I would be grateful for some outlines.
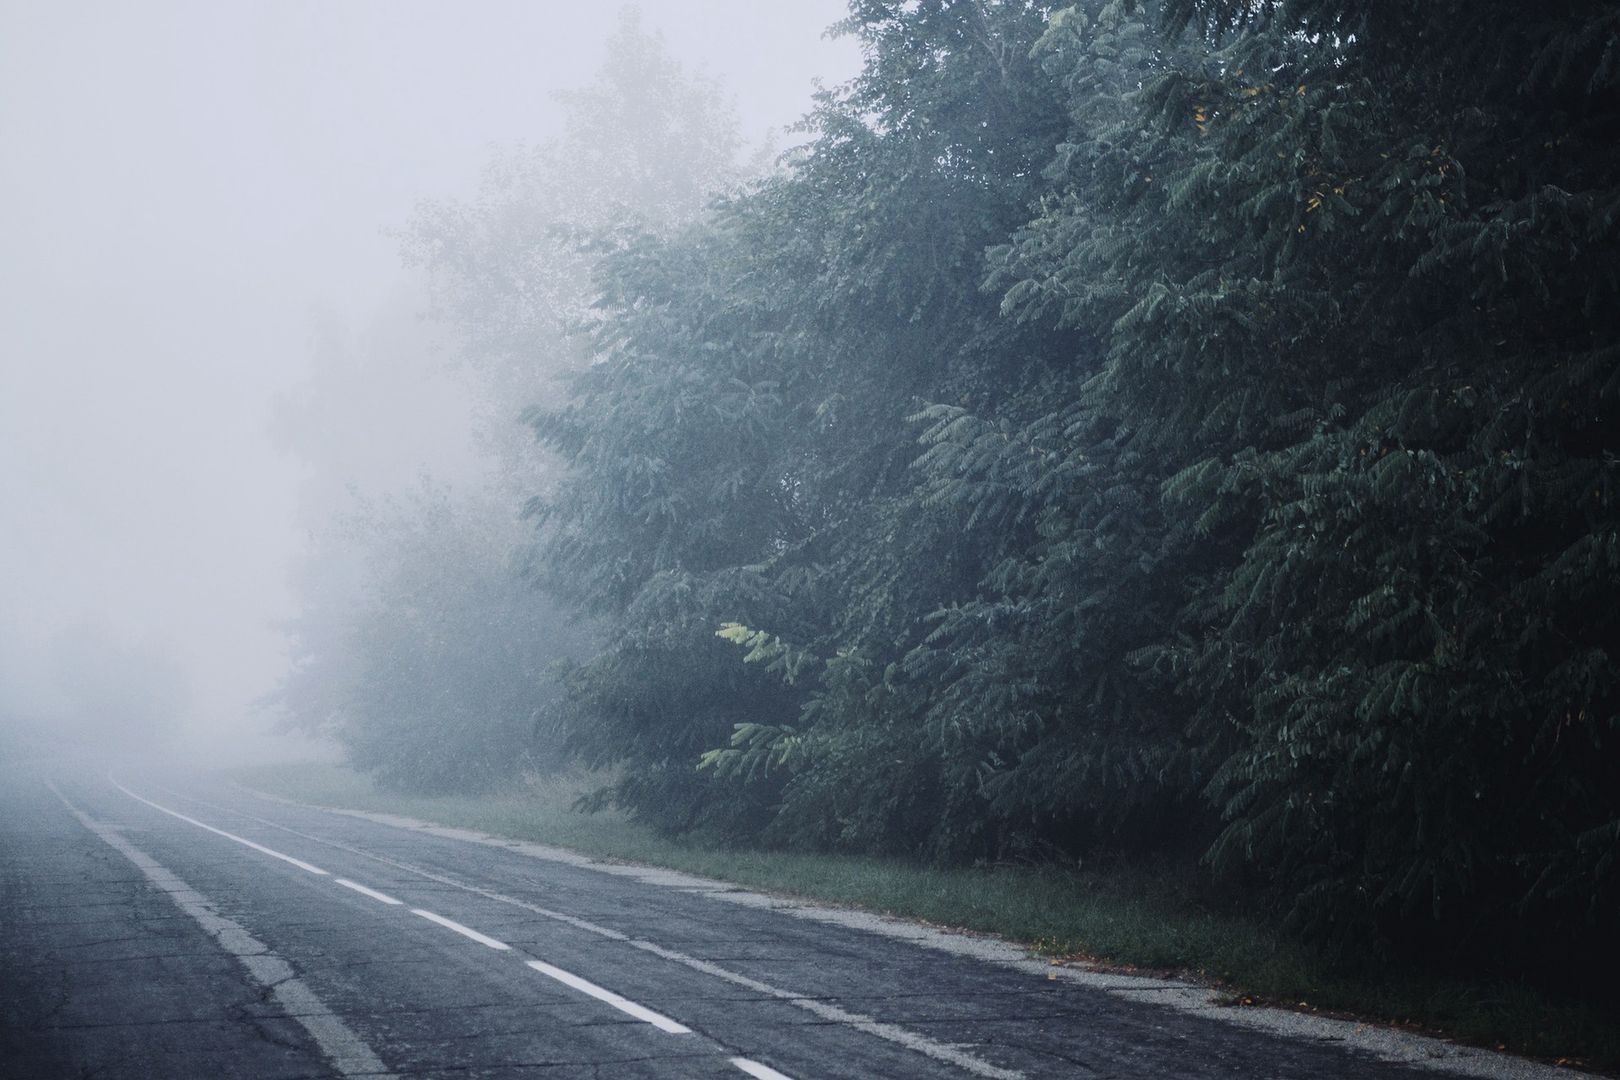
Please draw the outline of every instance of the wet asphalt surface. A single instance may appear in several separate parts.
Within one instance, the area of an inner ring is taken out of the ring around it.
[[[704,889],[662,886],[504,850],[264,799],[225,781],[151,769],[0,768],[0,1076],[8,1078],[290,1078],[377,1075],[458,1078],[725,1078],[1122,1077],[1249,1078],[1389,1078],[1433,1075],[1370,1059],[1334,1041],[1280,1038],[874,934],[720,900]],[[597,989],[595,995],[530,965],[532,960]],[[482,941],[419,913],[425,911],[482,936]]]

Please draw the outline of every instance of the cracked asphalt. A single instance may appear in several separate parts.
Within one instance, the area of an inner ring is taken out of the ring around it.
[[[741,1078],[1106,1077],[1267,1078],[1307,1080],[1431,1076],[1416,1068],[1374,1059],[1339,1041],[1255,1031],[837,923],[788,916],[764,904],[728,902],[710,884],[673,884],[539,859],[515,850],[264,799],[221,780],[142,769],[10,768],[0,772],[0,1075],[21,1078],[292,1078],[373,1075],[462,1078]],[[671,1033],[611,1002],[613,997],[688,1029]],[[559,969],[600,992],[597,997],[530,964]],[[485,944],[421,915],[425,911],[496,942]]]

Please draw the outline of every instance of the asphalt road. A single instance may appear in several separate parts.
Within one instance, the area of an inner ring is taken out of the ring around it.
[[[1014,1078],[1018,1077],[1365,1078],[1432,1076],[1425,1070],[1372,1058],[1340,1039],[1264,1033],[1115,994],[826,920],[799,918],[686,879],[607,873],[514,850],[264,799],[222,780],[144,769],[11,768],[0,772],[0,1077],[263,1078],[375,1076],[574,1078]]]

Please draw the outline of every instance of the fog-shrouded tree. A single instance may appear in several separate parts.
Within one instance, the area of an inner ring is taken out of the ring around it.
[[[562,133],[542,141],[498,149],[487,165],[475,198],[426,200],[399,234],[407,264],[424,271],[433,297],[434,316],[455,335],[454,354],[480,405],[479,436],[514,491],[532,494],[556,463],[547,461],[518,417],[527,406],[557,400],[558,380],[588,363],[588,353],[574,330],[593,319],[593,267],[603,253],[622,246],[633,236],[675,228],[697,216],[714,196],[734,188],[759,161],[748,162],[734,111],[717,83],[683,68],[634,8],[626,8],[607,43],[605,59],[592,84],[555,95],[563,117]]]
[[[598,759],[626,765],[617,801],[669,828],[708,820],[742,835],[881,850],[983,851],[995,847],[996,822],[971,781],[983,749],[927,727],[925,691],[898,664],[930,632],[922,617],[964,592],[983,571],[987,551],[914,493],[918,425],[907,420],[928,400],[999,401],[1038,370],[1047,334],[999,319],[995,298],[980,291],[984,251],[1022,221],[1064,119],[1057,95],[1028,59],[1044,24],[1038,5],[913,5],[857,4],[843,29],[863,42],[868,68],[851,86],[824,94],[787,169],[675,235],[648,238],[604,260],[601,314],[589,340],[599,362],[574,380],[566,406],[534,414],[536,429],[569,468],[557,492],[537,505],[545,529],[541,555],[560,585],[610,626],[610,649],[576,674],[576,695]],[[777,665],[739,663],[744,654],[714,633],[728,623],[735,638],[760,633],[796,658]]]
[[[1616,354],[1615,12],[1604,3],[1379,5],[1330,2],[873,3],[857,2],[845,27],[867,51],[862,75],[821,101],[791,168],[678,232],[632,243],[603,261],[601,309],[585,340],[598,362],[533,423],[570,472],[537,506],[548,531],[540,553],[563,588],[609,624],[611,648],[573,676],[580,719],[603,759],[626,766],[614,798],[671,829],[707,821],[764,841],[978,859],[1038,851],[1125,856],[1175,850],[1239,877],[1310,937],[1350,948],[1403,941],[1464,956],[1487,940],[1516,963],[1594,963],[1613,952],[1620,820],[1614,633]]]
[[[704,827],[735,841],[943,860],[1166,859],[1344,956],[1379,957],[1398,945],[1515,971],[1601,972],[1620,952],[1620,671],[1617,660],[1620,189],[1619,13],[1599,1],[1399,5],[1327,0],[856,1],[842,26],[865,50],[861,75],[819,98],[800,145],[774,173],[742,186],[710,93],[641,54],[633,22],[615,46],[667,88],[643,100],[609,72],[574,108],[617,129],[581,128],[495,168],[478,202],[425,208],[407,242],[430,273],[491,417],[524,409],[539,452],[502,451],[501,492],[531,497],[530,576],[600,635],[567,668],[554,713],[572,751],[614,771],[599,796],[670,832]],[[485,587],[478,558],[437,582],[418,570],[482,530],[434,511],[379,530],[378,603],[337,624],[366,647],[329,671],[377,689],[474,662],[429,632]],[[371,753],[410,741],[409,703],[379,696]],[[686,176],[664,177],[638,154],[669,136]],[[645,120],[649,142],[612,144]]]
[[[358,588],[343,597],[341,612],[309,611],[306,621],[337,634],[337,640],[301,634],[307,645],[281,691],[283,703],[302,715],[322,717],[322,729],[339,741],[350,763],[386,788],[428,794],[479,792],[526,772],[556,769],[562,750],[544,711],[555,690],[547,669],[586,648],[586,634],[527,585],[513,559],[519,522],[429,485],[409,495],[361,504],[345,523],[345,538],[364,566]]]
[[[594,262],[633,235],[673,227],[697,214],[710,196],[736,183],[744,168],[735,119],[714,83],[685,71],[633,12],[622,17],[595,82],[560,96],[564,130],[551,140],[497,152],[473,201],[426,201],[400,233],[405,259],[429,290],[432,322],[426,325],[388,313],[362,342],[322,347],[317,378],[284,410],[283,439],[313,467],[307,493],[314,545],[299,573],[304,609],[291,628],[297,663],[275,699],[292,724],[335,734],[354,765],[394,788],[436,792],[487,788],[528,766],[556,764],[550,726],[536,722],[553,693],[552,662],[581,653],[588,623],[561,609],[521,573],[529,535],[518,521],[523,499],[554,484],[556,462],[532,451],[534,439],[517,421],[524,409],[556,395],[556,379],[588,362],[571,330],[592,317]],[[434,478],[427,489],[418,488],[415,473]]]

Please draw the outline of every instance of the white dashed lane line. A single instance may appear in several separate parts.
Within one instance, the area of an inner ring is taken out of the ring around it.
[[[600,1000],[629,1015],[652,1025],[662,1031],[672,1034],[689,1034],[691,1029],[655,1012],[568,972],[537,960],[529,960],[527,966],[564,984]]]
[[[358,883],[336,876],[333,880],[338,884],[360,893],[387,905],[402,905],[403,901]]]
[[[511,948],[508,944],[487,936],[460,923],[426,910],[413,908],[412,913],[495,950],[506,951]]]
[[[792,1080],[786,1075],[759,1063],[745,1058],[735,1057],[729,1061],[734,1066],[757,1080]]]
[[[177,793],[183,798],[329,848],[335,849],[503,904],[510,905],[651,954],[807,1011],[824,1021],[851,1028],[960,1069],[985,1080],[1025,1080],[1023,1072],[999,1067],[952,1044],[940,1042],[916,1032],[844,1009],[814,997],[764,983],[711,962],[664,947],[566,913],[548,909],[496,891],[489,890],[415,864],[314,835],[247,812]],[[502,847],[504,843],[486,838],[478,842]]]
[[[569,972],[537,960],[528,960],[527,966],[551,978],[670,1034],[691,1034],[691,1029],[667,1017]],[[108,776],[109,781],[130,797],[154,809],[315,874],[329,877],[328,872],[296,858],[217,828],[139,796]],[[425,909],[411,908],[413,914],[496,951],[511,951],[511,946],[456,921]],[[403,906],[403,901],[346,878],[332,877],[337,884],[388,905]],[[758,1077],[788,1079],[767,1069],[762,1073],[750,1073]],[[748,1060],[737,1058],[734,1063]]]

